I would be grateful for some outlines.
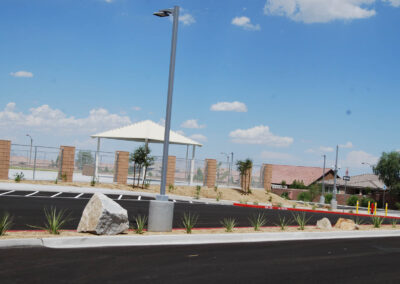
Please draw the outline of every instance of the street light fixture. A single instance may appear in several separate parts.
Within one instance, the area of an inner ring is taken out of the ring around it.
[[[33,138],[30,136],[32,135],[26,134],[26,136],[30,138],[30,149],[29,162],[29,166],[31,163],[32,152]]]
[[[172,230],[174,203],[168,201],[168,197],[165,193],[166,189],[166,179],[168,159],[169,143],[172,102],[174,80],[175,64],[176,53],[177,37],[179,14],[179,6],[176,6],[172,9],[164,9],[153,13],[154,16],[163,17],[173,16],[173,25],[171,45],[171,49],[169,73],[168,93],[166,111],[165,127],[163,148],[162,171],[160,190],[160,195],[157,195],[155,200],[150,201],[149,211],[148,228],[149,231],[156,231],[163,232]]]
[[[325,173],[326,159],[326,155],[324,154],[323,156],[324,160],[323,167],[322,184],[322,193],[320,199],[320,203],[324,204],[325,202]]]
[[[337,145],[336,148],[336,159],[335,163],[334,178],[333,194],[332,195],[331,205],[332,209],[337,209],[337,202],[336,198],[337,190],[336,183],[337,185],[337,179],[338,165],[337,167],[338,159],[338,155],[339,145]]]

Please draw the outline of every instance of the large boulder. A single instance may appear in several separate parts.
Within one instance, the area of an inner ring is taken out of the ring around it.
[[[331,223],[329,219],[325,217],[326,218],[321,219],[317,221],[317,228],[320,229],[324,229],[328,230],[332,229],[332,227]]]
[[[357,229],[357,227],[354,221],[350,219],[341,218],[340,217],[335,225],[335,229],[336,228],[344,230],[353,230]]]
[[[103,194],[99,193],[95,193],[89,201],[84,210],[80,221],[78,227],[77,232],[87,232],[96,234],[101,235],[115,235],[121,233],[125,231],[129,228],[129,224],[127,211],[114,201]]]

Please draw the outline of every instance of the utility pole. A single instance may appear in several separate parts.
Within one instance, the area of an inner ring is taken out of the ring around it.
[[[324,159],[323,166],[322,183],[322,191],[320,199],[320,203],[324,204],[325,202],[325,172],[326,160],[326,156],[324,153],[323,157]]]
[[[337,190],[336,183],[337,185],[337,175],[338,167],[337,169],[338,155],[338,151],[339,147],[337,144],[336,151],[336,159],[335,163],[334,178],[334,183],[331,204],[332,209],[337,209],[337,202],[336,198]]]

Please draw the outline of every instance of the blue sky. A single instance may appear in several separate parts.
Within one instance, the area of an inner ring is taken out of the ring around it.
[[[10,139],[16,143],[29,143],[25,133],[31,133],[37,145],[56,146],[67,143],[82,148],[94,149],[95,145],[88,135],[146,119],[161,122],[165,115],[171,32],[171,20],[154,17],[151,12],[176,5],[182,6],[179,30],[172,121],[172,128],[205,144],[197,153],[197,157],[224,159],[220,152],[234,152],[237,158],[252,158],[254,162],[322,166],[322,154],[328,155],[328,165],[332,164],[335,144],[340,144],[340,166],[349,168],[351,174],[369,172],[368,166],[362,166],[361,162],[375,163],[382,151],[400,150],[398,125],[400,48],[400,0],[320,0],[204,1],[60,0],[56,1],[2,0],[0,4],[0,59],[0,139]],[[108,141],[102,146],[106,150],[132,149],[137,145]],[[174,146],[170,151],[182,157],[186,148]],[[159,155],[162,147],[156,146],[153,151]]]

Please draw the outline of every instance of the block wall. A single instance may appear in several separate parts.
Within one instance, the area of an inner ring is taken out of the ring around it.
[[[169,187],[169,185],[174,185],[175,179],[176,160],[176,156],[170,156],[168,157],[167,170],[166,183],[166,187]]]
[[[270,191],[271,191],[272,175],[272,165],[270,164],[264,164],[263,167],[264,172],[263,173],[263,185],[265,190]]]

